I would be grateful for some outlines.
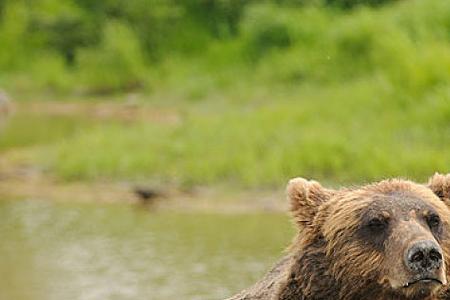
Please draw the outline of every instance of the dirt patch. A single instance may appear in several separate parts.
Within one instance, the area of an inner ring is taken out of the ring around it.
[[[167,124],[179,124],[182,120],[179,112],[173,109],[165,108],[158,108],[143,104],[131,98],[124,102],[79,102],[63,101],[65,102],[47,101],[19,102],[14,104],[15,110],[26,113],[35,114],[44,114],[50,116],[80,116],[90,118],[97,120],[113,120],[127,122],[144,121]]]

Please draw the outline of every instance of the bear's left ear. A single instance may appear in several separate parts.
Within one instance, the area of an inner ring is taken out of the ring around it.
[[[431,189],[434,193],[435,194],[448,205],[450,206],[450,174],[443,175],[443,174],[436,173],[436,174],[431,177],[428,182],[427,187]]]
[[[324,203],[334,194],[334,190],[325,189],[317,181],[311,181],[298,177],[290,180],[287,186],[287,195],[290,202],[290,209],[295,221],[300,228],[301,229],[312,224],[314,218],[317,213],[320,206]]]

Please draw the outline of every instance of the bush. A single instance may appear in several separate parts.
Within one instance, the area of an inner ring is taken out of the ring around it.
[[[272,51],[259,62],[256,74],[266,82],[292,83],[307,82],[346,82],[367,77],[374,77],[385,82],[394,93],[418,96],[438,85],[449,83],[448,49],[446,32],[450,32],[448,22],[444,16],[448,15],[447,5],[442,1],[434,1],[427,4],[413,2],[411,6],[398,5],[398,7],[383,10],[361,9],[350,14],[328,16],[326,10],[314,8],[303,9],[302,13],[290,12],[291,20],[296,18],[298,22],[285,22],[285,30],[290,33],[291,46]],[[436,15],[436,22],[431,22],[431,15]],[[317,24],[317,26],[305,26],[308,24]],[[420,18],[410,16],[420,14]],[[284,15],[277,12],[276,15]]]
[[[246,53],[251,60],[256,61],[272,50],[289,47],[292,43],[293,39],[288,17],[290,16],[284,12],[286,10],[281,10],[273,5],[262,4],[264,5],[256,5],[249,7],[245,17],[241,25],[242,34],[245,41],[245,49]]]
[[[145,70],[146,65],[141,51],[141,47],[135,33],[126,25],[122,23],[113,21],[105,25],[102,43],[98,47],[83,49],[79,50],[79,59],[78,76],[84,90],[93,93],[107,93],[137,89],[145,86],[147,82]]]
[[[7,5],[3,10],[0,25],[0,35],[1,39],[0,54],[0,68],[11,71],[26,66],[30,59],[32,52],[33,41],[27,31],[30,24],[29,19],[29,12],[26,7],[20,2]]]
[[[356,7],[357,6],[365,5],[374,6],[379,6],[383,4],[389,3],[397,1],[398,0],[324,0],[325,4],[329,5],[336,6],[347,9]]]

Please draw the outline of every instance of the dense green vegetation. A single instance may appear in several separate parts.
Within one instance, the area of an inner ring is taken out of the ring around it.
[[[435,171],[448,172],[450,139],[450,4],[448,0],[409,1],[299,1],[241,1],[237,0],[177,1],[140,0],[132,1],[4,1],[0,2],[0,36],[3,44],[0,48],[0,84],[18,99],[50,98],[62,101],[70,97],[80,99],[95,96],[123,99],[123,93],[137,93],[139,106],[169,109],[178,117],[176,122],[154,122],[139,120],[131,123],[113,122],[83,125],[87,130],[73,130],[73,121],[55,121],[50,137],[35,140],[33,151],[36,163],[47,166],[51,172],[67,179],[128,178],[148,178],[166,183],[192,185],[225,182],[248,186],[280,185],[290,177],[299,175],[337,182],[363,181],[392,176],[407,176],[422,180]],[[0,148],[11,149],[27,140],[39,126],[27,126],[27,117],[13,122],[5,135]]]

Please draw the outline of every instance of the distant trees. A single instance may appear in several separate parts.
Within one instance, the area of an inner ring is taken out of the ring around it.
[[[365,5],[376,6],[384,4],[389,2],[393,2],[396,0],[325,0],[325,4],[330,5],[335,5],[344,8],[348,9],[360,5]]]
[[[101,43],[104,32],[104,28],[111,19],[122,23],[136,33],[138,39],[143,48],[144,55],[149,59],[157,59],[166,52],[196,50],[209,40],[216,38],[227,38],[237,35],[239,31],[239,25],[247,7],[255,1],[249,0],[137,0],[130,1],[92,0],[36,0],[32,1],[18,0],[0,0],[0,33],[2,41],[6,38],[9,42],[18,44],[25,42],[26,47],[31,47],[35,50],[45,49],[60,54],[69,66],[75,64],[79,48],[95,46]],[[335,5],[347,8],[363,4],[375,5],[393,0],[324,0],[320,1],[292,0],[272,0],[264,2],[280,5],[301,6],[312,3],[318,4],[323,1],[327,5]],[[9,57],[4,53],[0,52],[0,67],[7,65],[17,65],[8,60],[21,59],[17,57],[20,52],[14,51],[14,57]],[[280,32],[280,43],[286,43],[285,33]]]
[[[217,48],[215,62],[239,57],[246,61],[255,62],[268,53],[292,47],[298,42],[308,46],[314,46],[316,38],[322,34],[326,21],[335,15],[344,15],[348,9],[361,5],[375,6],[396,0],[268,0],[264,1],[246,0],[133,0],[129,1],[103,0],[0,0],[0,70],[4,72],[24,73],[29,81],[20,83],[21,87],[31,85],[46,89],[59,90],[72,90],[75,84],[77,89],[105,93],[146,87],[157,65],[182,56],[188,59],[201,55],[213,46]],[[302,70],[289,77],[302,78]],[[329,34],[320,40],[331,39]],[[219,42],[224,47],[218,47]]]

